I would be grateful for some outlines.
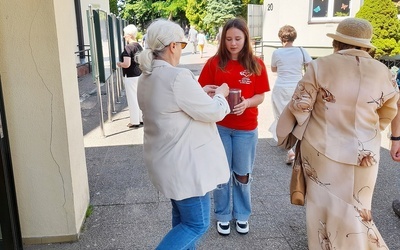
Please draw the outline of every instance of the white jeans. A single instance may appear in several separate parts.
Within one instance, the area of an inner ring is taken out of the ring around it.
[[[142,112],[139,107],[138,103],[137,94],[138,81],[138,77],[124,77],[124,81],[127,99],[130,117],[130,123],[134,125],[138,125],[143,121],[142,116]]]

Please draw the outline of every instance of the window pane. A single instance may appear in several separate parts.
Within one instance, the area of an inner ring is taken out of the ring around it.
[[[350,0],[334,0],[334,6],[333,15],[334,17],[338,17],[349,16],[350,10],[350,3],[349,5]]]
[[[313,8],[312,17],[327,17],[328,11],[328,6],[329,0],[313,0]]]

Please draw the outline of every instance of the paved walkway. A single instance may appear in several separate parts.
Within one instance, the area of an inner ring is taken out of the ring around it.
[[[153,249],[170,228],[170,202],[156,191],[150,182],[142,158],[142,143],[143,129],[128,129],[129,117],[125,96],[120,97],[120,102],[115,107],[116,112],[112,114],[112,121],[107,121],[104,127],[106,137],[103,136],[100,126],[99,103],[91,75],[79,79],[83,129],[90,189],[91,204],[94,209],[92,215],[88,217],[82,229],[80,241],[72,243],[24,246],[26,250],[81,250],[85,249],[108,250]],[[267,93],[264,103],[260,105],[259,128],[259,140],[255,165],[252,193],[253,207],[253,214],[250,219],[250,232],[246,235],[240,235],[233,230],[230,236],[225,237],[219,236],[215,229],[215,221],[212,216],[212,226],[197,248],[202,250],[225,249],[280,250],[307,250],[307,242],[305,224],[305,208],[291,205],[289,201],[289,180],[292,169],[284,164],[285,152],[275,146],[268,129],[273,117],[270,102],[270,93]],[[389,142],[386,138],[382,143],[381,154],[381,167],[374,196],[373,211],[376,224],[390,249],[400,249],[400,219],[393,212],[391,206],[392,200],[400,197],[400,165],[391,160],[387,148]],[[191,54],[191,48],[189,44],[182,54],[180,66],[191,69],[195,75],[199,74],[204,63],[216,50],[214,46],[206,45],[204,58]],[[104,115],[106,120],[108,116],[106,101],[107,95],[102,95]],[[274,83],[275,75],[269,71],[270,83]]]

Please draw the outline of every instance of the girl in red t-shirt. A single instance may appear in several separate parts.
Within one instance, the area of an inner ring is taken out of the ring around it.
[[[221,42],[216,55],[210,58],[205,65],[198,80],[202,86],[219,86],[223,83],[227,83],[230,88],[241,89],[241,102],[234,107],[231,114],[227,115],[223,120],[217,123],[220,136],[224,145],[231,171],[231,177],[228,183],[220,185],[214,191],[214,200],[215,214],[217,221],[217,231],[222,235],[228,235],[230,231],[230,220],[235,219],[236,230],[240,233],[245,234],[250,230],[248,221],[251,213],[251,195],[250,191],[253,166],[258,138],[257,122],[258,112],[257,106],[263,102],[265,93],[270,90],[266,68],[262,60],[254,55],[250,42],[249,31],[245,20],[241,18],[236,18],[228,21],[223,28],[221,36]],[[233,209],[231,209],[231,196],[233,200]]]

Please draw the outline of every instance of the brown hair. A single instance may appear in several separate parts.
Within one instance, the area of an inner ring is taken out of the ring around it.
[[[258,75],[262,74],[261,73],[262,67],[258,62],[256,57],[253,53],[253,50],[251,46],[249,31],[245,19],[238,17],[240,18],[236,18],[228,20],[226,24],[224,25],[221,36],[221,42],[218,49],[217,54],[220,60],[218,65],[220,69],[224,70],[227,64],[230,59],[230,53],[227,48],[225,43],[227,30],[232,28],[236,28],[243,32],[245,40],[244,45],[238,56],[238,62],[247,70],[251,73]]]
[[[333,40],[332,45],[336,52],[337,51],[348,49],[355,49],[364,50],[370,54],[370,55],[374,55],[373,54],[375,50],[370,48],[363,48],[358,46],[352,45],[335,40]]]
[[[286,26],[281,27],[278,33],[278,36],[282,42],[293,42],[297,37],[297,33],[294,27],[289,25],[284,25]]]

